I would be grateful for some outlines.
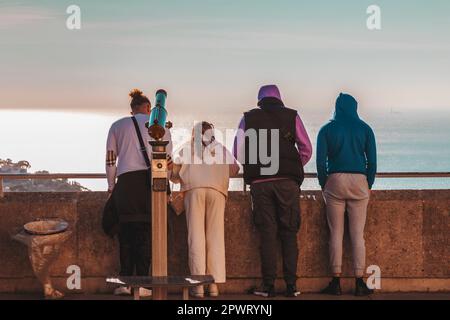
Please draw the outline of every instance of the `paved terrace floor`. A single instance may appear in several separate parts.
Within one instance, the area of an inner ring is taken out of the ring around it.
[[[318,294],[303,294],[294,299],[285,297],[280,295],[272,300],[446,300],[450,301],[450,292],[447,293],[384,293],[376,294],[366,297],[356,297],[349,294],[336,297]],[[66,296],[64,300],[132,300],[132,297],[124,297],[102,294],[93,294],[89,295],[83,294],[72,294]],[[218,298],[192,299],[193,300],[237,300],[241,301],[256,300],[269,301],[267,299],[250,295],[223,295]],[[43,300],[42,295],[36,294],[0,294],[0,300]],[[181,296],[177,295],[170,295],[169,300],[179,300]],[[148,297],[141,300],[149,299]]]

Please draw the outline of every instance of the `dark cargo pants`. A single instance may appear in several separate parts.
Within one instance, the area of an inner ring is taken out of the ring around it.
[[[295,285],[297,278],[296,272],[297,268],[298,255],[297,234],[299,230],[301,221],[300,210],[300,186],[293,180],[286,179],[266,182],[256,183],[251,184],[251,192],[254,222],[260,234],[260,245],[261,267],[263,279],[265,285],[273,285],[276,278],[277,260],[277,253],[278,239],[280,239],[282,251],[284,279],[288,285]]]

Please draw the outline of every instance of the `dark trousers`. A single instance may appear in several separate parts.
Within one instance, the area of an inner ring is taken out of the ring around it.
[[[137,222],[131,223],[121,223],[120,226],[119,236],[120,252],[121,276],[133,276],[135,270],[137,276],[148,276],[150,267],[151,257],[151,227],[149,223]]]
[[[281,239],[281,244],[283,260],[283,271],[286,284],[295,285],[297,278],[296,274],[298,255],[297,234],[299,230],[301,221],[300,212],[300,187],[295,181],[286,179],[268,182],[257,183],[251,184],[251,193],[253,208],[254,222],[260,234],[260,245],[261,267],[263,279],[265,285],[273,285],[276,278],[277,264],[277,253],[278,239]]]

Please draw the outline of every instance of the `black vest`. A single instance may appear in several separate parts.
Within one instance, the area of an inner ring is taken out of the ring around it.
[[[275,178],[289,178],[295,180],[301,185],[304,179],[304,172],[299,153],[295,145],[297,111],[281,106],[272,106],[272,107],[261,109],[254,109],[244,114],[246,131],[250,129],[256,130],[257,134],[257,147],[250,146],[251,139],[246,136],[245,147],[244,180],[247,185],[258,179]],[[279,129],[279,164],[278,173],[271,175],[261,175],[261,168],[270,167],[270,163],[266,165],[261,163],[259,155],[260,145],[260,137],[259,130],[267,129],[267,155],[271,155],[271,130],[275,129]],[[250,163],[251,158],[249,153],[252,149],[257,151],[257,159],[256,163]]]

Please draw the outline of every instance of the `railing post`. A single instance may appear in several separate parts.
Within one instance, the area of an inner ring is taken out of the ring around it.
[[[3,179],[4,178],[0,177],[0,198],[3,198],[4,196],[3,183]]]

